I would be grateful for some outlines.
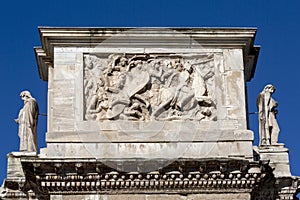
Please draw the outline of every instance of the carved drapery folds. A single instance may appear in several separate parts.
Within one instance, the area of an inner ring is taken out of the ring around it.
[[[188,55],[166,54],[125,54],[95,55],[88,54],[84,56],[84,87],[85,109],[85,120],[136,120],[140,121],[163,120],[216,120],[216,107],[214,93],[214,73],[213,54]]]

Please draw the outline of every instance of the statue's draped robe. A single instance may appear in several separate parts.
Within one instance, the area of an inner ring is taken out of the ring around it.
[[[276,144],[278,142],[278,138],[280,130],[276,119],[276,113],[275,109],[277,106],[277,102],[272,98],[271,97],[269,104],[270,111],[269,116],[269,126],[271,126],[271,144]]]
[[[277,102],[270,96],[272,95],[265,92],[261,92],[258,96],[257,98],[257,102],[259,121],[259,128],[260,138],[259,145],[268,145],[275,144],[278,142],[278,138],[279,132],[280,131],[276,118],[276,114],[275,109],[277,106]]]
[[[19,129],[18,134],[20,138],[20,151],[37,152],[37,130],[38,112],[38,107],[37,103],[34,98],[30,98],[24,102],[24,107],[20,110],[18,118],[19,122]]]

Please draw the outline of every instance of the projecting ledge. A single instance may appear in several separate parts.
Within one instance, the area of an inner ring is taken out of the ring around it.
[[[242,141],[253,141],[253,132],[249,130],[209,130],[205,131],[197,129],[199,130],[193,130],[167,131],[165,130],[156,132],[150,131],[133,130],[129,131],[107,130],[83,131],[65,132],[47,132],[46,139],[47,143],[95,143],[99,142],[102,143],[121,142],[119,143],[128,142],[219,142]]]

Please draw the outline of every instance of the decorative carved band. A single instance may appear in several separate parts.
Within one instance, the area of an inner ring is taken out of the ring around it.
[[[134,171],[126,172],[114,169],[99,161],[75,162],[53,162],[35,161],[34,166],[31,162],[23,163],[23,166],[26,170],[26,176],[36,183],[44,193],[83,193],[89,192],[128,193],[138,193],[147,191],[151,191],[155,192],[164,191],[174,192],[179,189],[190,193],[209,190],[248,190],[250,191],[262,182],[269,176],[268,171],[262,163],[245,161],[246,160],[219,160],[189,161],[176,161],[165,167],[156,171],[146,172],[142,172]],[[124,160],[122,163],[133,162]],[[120,160],[115,162],[120,164]]]

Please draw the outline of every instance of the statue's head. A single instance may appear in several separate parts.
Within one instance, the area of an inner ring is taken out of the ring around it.
[[[265,86],[264,89],[265,92],[270,92],[271,94],[275,92],[276,89],[275,88],[272,84],[269,84]]]
[[[121,57],[120,60],[120,65],[123,67],[125,67],[127,64],[128,59],[125,57]]]
[[[126,77],[125,74],[120,74],[118,77],[118,82],[117,86],[119,89],[123,89],[124,86],[126,81]]]
[[[20,94],[21,99],[24,100],[29,99],[27,98],[32,98],[32,97],[29,91],[22,91]]]

